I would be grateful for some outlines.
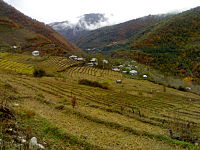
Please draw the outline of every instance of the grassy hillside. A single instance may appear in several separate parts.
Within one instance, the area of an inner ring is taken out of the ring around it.
[[[0,138],[2,139],[0,146],[4,149],[14,149],[18,148],[25,149],[28,147],[28,142],[32,136],[38,137],[38,142],[44,145],[48,149],[107,149],[133,149],[172,150],[199,149],[194,143],[199,143],[199,118],[200,96],[188,92],[184,92],[169,88],[163,89],[162,85],[155,84],[145,80],[138,80],[125,78],[119,73],[114,72],[110,70],[102,70],[97,68],[82,66],[68,66],[74,63],[66,60],[66,58],[56,57],[35,57],[19,54],[11,54],[7,53],[1,55],[1,60],[9,60],[10,66],[16,67],[14,63],[10,63],[11,60],[25,65],[31,65],[37,67],[42,67],[47,73],[54,72],[53,76],[46,76],[39,78],[24,74],[20,74],[15,71],[4,67],[0,68],[0,115],[1,120],[0,124],[1,128]],[[106,83],[109,89],[104,89],[87,85],[79,84],[81,79],[86,79],[90,81],[96,81],[100,84]],[[115,79],[122,79],[122,84],[115,84]],[[57,60],[63,64],[52,63]],[[26,140],[23,144],[20,137]],[[60,67],[64,68],[60,72]]]
[[[48,26],[31,18],[26,16],[11,6],[7,4],[1,0],[0,3],[0,33],[1,31],[0,37],[1,41],[0,42],[0,46],[4,49],[9,49],[9,47],[15,45],[20,46],[23,51],[26,51],[39,50],[44,53],[62,54],[66,54],[73,53],[82,54],[82,52],[75,46],[69,42],[64,39],[64,38],[51,28]],[[51,45],[47,47],[44,46],[47,45]]]

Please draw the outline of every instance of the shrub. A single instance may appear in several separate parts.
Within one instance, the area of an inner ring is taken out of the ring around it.
[[[184,87],[180,86],[179,85],[178,90],[182,91],[186,91],[186,89]]]
[[[83,80],[79,80],[79,84],[88,85],[88,86],[97,87],[104,89],[109,89],[108,84],[106,83],[100,83],[96,81],[92,81],[85,79],[81,79]]]
[[[36,77],[41,77],[46,75],[46,72],[44,70],[40,69],[35,69],[33,73],[33,76]]]

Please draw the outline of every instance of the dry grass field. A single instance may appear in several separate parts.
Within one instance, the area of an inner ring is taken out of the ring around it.
[[[9,112],[13,114],[13,117],[2,119],[0,139],[2,140],[0,146],[6,149],[27,149],[28,140],[33,136],[37,137],[39,142],[43,144],[48,149],[62,150],[71,149],[84,149],[129,150],[166,150],[198,149],[198,145],[200,132],[199,128],[200,122],[200,96],[192,93],[179,91],[175,89],[169,88],[164,89],[162,85],[155,84],[146,80],[129,79],[124,77],[119,73],[114,72],[110,70],[103,70],[92,67],[77,65],[76,62],[60,57],[53,56],[47,57],[35,57],[19,54],[2,54],[0,57],[0,87],[1,101],[0,116],[4,116],[4,109],[9,108]],[[47,76],[39,78],[27,73],[29,67],[26,66],[31,66],[41,68],[47,72]],[[80,79],[85,79],[107,84],[108,89],[105,89],[79,84]],[[21,134],[26,135],[26,141],[24,145],[19,142],[12,142],[12,140]],[[116,84],[116,79],[121,79],[123,84]],[[16,133],[7,132],[11,127]],[[16,70],[25,70],[20,72]]]

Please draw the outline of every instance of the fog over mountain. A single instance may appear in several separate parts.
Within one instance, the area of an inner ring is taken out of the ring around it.
[[[77,19],[75,20],[66,20],[68,21],[50,23],[49,25],[59,32],[65,37],[71,41],[74,42],[75,37],[85,33],[92,30],[98,29],[98,28],[114,24],[113,16],[112,15],[108,15],[99,13],[92,13],[88,14],[85,14],[81,16],[77,17]]]

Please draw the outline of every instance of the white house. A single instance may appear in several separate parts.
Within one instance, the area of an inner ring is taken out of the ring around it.
[[[128,72],[126,71],[122,71],[122,73],[126,74]]]
[[[118,72],[120,71],[120,69],[116,67],[113,67],[112,70]]]
[[[135,70],[132,70],[128,73],[132,75],[137,75],[139,73]]]
[[[77,60],[78,57],[76,55],[72,55],[68,57],[72,60]]]
[[[141,77],[146,78],[147,78],[147,74],[146,76],[145,74]]]
[[[95,65],[98,65],[98,61],[97,58],[91,58],[90,61],[92,63]]]
[[[189,91],[191,90],[191,87],[185,87],[186,90]]]
[[[96,58],[92,58],[91,57],[90,62],[96,62],[98,60]]]
[[[83,61],[85,59],[83,58],[77,58],[77,61]]]
[[[32,54],[34,56],[39,56],[40,55],[39,51],[33,51]]]
[[[95,65],[91,62],[86,64],[88,65],[86,66],[91,66],[91,67]]]
[[[13,45],[15,46],[11,46],[12,49],[17,49],[17,46]]]
[[[116,83],[121,84],[122,82],[122,80],[116,80]]]

